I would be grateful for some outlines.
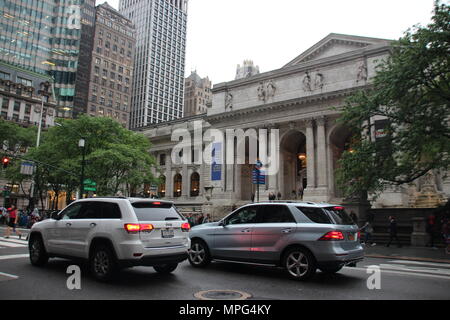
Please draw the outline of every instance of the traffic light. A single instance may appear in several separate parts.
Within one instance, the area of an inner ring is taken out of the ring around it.
[[[3,157],[2,160],[2,164],[4,169],[6,169],[8,166],[10,162],[10,159],[7,157]]]

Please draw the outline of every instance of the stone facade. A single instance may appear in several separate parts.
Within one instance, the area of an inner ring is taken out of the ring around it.
[[[249,149],[239,149],[233,139],[233,144],[225,144],[222,151],[226,157],[232,150],[235,157],[241,156],[248,160],[247,164],[221,164],[220,169],[220,178],[212,181],[211,165],[206,162],[199,164],[171,164],[171,155],[178,141],[171,141],[171,134],[177,129],[185,128],[190,131],[195,140],[195,127],[201,125],[203,134],[212,128],[225,132],[229,130],[267,129],[269,133],[276,128],[280,139],[272,153],[279,154],[279,169],[268,175],[264,185],[260,186],[260,200],[267,200],[269,193],[280,194],[282,199],[301,199],[308,201],[342,203],[344,199],[335,181],[335,170],[341,154],[350,147],[351,134],[345,126],[336,122],[339,115],[339,109],[349,95],[368,86],[378,64],[390,54],[390,41],[386,40],[335,34],[331,34],[281,69],[225,83],[214,85],[212,104],[206,115],[183,119],[173,122],[151,126],[143,130],[153,144],[152,152],[160,158],[162,154],[165,161],[157,175],[165,175],[165,198],[181,203],[201,203],[214,204],[216,217],[226,213],[231,206],[250,202],[256,190],[252,182],[252,170],[254,166]],[[200,175],[200,191],[197,197],[190,197],[191,177]],[[402,196],[395,195],[396,205],[406,206],[408,201],[407,192],[401,191]],[[175,174],[182,191],[177,194],[173,194]],[[450,194],[447,180],[446,195]],[[374,205],[383,206],[382,202]]]

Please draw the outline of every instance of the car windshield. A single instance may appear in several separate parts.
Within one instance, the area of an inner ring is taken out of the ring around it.
[[[324,211],[328,213],[332,218],[334,220],[335,224],[342,225],[353,225],[354,223],[350,216],[347,213],[342,207],[326,207],[328,208],[324,208]]]
[[[139,221],[157,221],[180,220],[184,220],[173,205],[169,203],[153,202],[149,201],[150,202],[138,202],[132,203],[133,208]]]

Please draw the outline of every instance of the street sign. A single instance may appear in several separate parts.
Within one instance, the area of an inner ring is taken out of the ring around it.
[[[87,186],[93,186],[93,187],[97,186],[97,183],[91,180],[91,179],[88,179],[84,180],[84,185]]]
[[[93,191],[94,192],[98,190],[94,187],[84,187],[84,191]]]
[[[34,171],[34,164],[31,162],[22,162],[21,165],[20,173],[24,175],[33,175]]]

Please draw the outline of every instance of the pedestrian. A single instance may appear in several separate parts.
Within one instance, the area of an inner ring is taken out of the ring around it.
[[[442,236],[444,241],[446,253],[449,254],[450,254],[450,223],[448,218],[444,218],[442,222]]]
[[[232,207],[232,212],[233,212],[237,209],[237,205],[235,204],[233,204]]]
[[[252,203],[254,203],[255,199],[255,195],[256,194],[252,193],[251,198]]]
[[[13,232],[19,235],[19,239],[21,239],[21,232],[16,229],[19,217],[16,206],[14,205],[12,205],[8,210],[9,220],[4,238],[9,238],[12,228]]]
[[[301,201],[302,199],[303,201],[304,190],[305,189],[301,186],[299,189],[299,193],[298,193]]]
[[[281,192],[278,192],[277,196],[277,200],[281,200],[282,196]]]
[[[3,224],[7,224],[7,218],[8,216],[7,209],[3,207],[0,207],[0,223]]]
[[[356,214],[352,211],[351,210],[350,216],[354,223],[355,224],[357,225],[358,223],[358,218]]]
[[[203,224],[208,223],[212,222],[211,221],[211,219],[210,214],[208,214],[205,216],[204,217],[202,221]]]
[[[428,242],[426,246],[429,247],[435,248],[435,244],[436,228],[436,216],[432,213],[427,217],[426,222],[426,231],[428,235]]]
[[[389,218],[389,234],[390,236],[388,244],[385,246],[389,247],[393,240],[395,239],[399,248],[401,247],[397,234],[397,223],[395,219],[395,217],[391,216]]]
[[[364,231],[365,235],[364,242],[367,246],[368,245],[370,241],[371,246],[375,246],[377,244],[372,241],[372,235],[374,230],[372,225],[370,221],[367,221],[364,226],[360,229],[360,231]]]

